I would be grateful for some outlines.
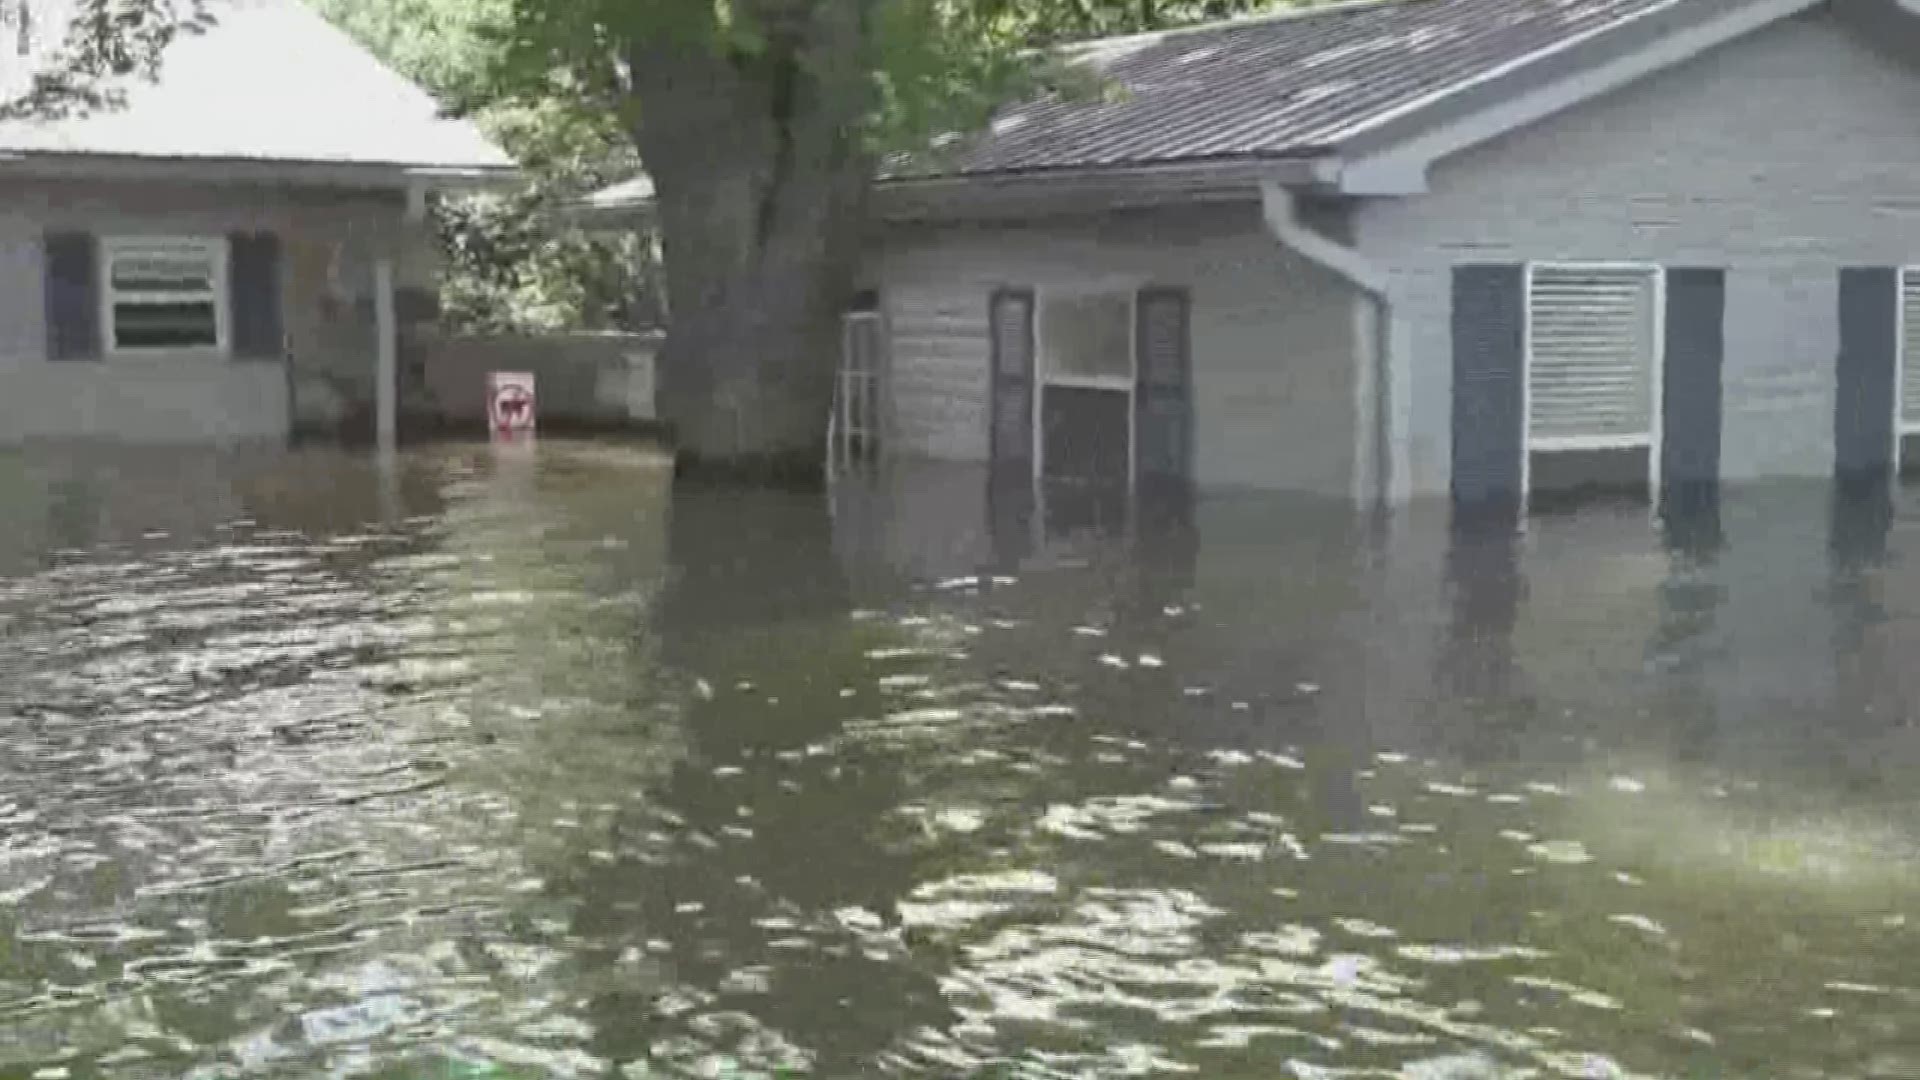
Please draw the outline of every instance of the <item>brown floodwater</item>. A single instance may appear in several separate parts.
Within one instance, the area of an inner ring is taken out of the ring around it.
[[[1920,516],[1903,493],[1838,496],[1815,484],[1727,492],[1718,512],[1658,522],[1643,505],[1593,504],[1536,516],[1524,530],[1455,527],[1433,506],[1364,519],[1308,498],[1222,493],[1135,509],[1065,490],[1037,505],[960,466],[904,467],[817,495],[672,490],[664,462],[643,448],[552,442],[528,449],[421,447],[388,462],[335,450],[242,454],[33,450],[0,458],[0,1078],[1130,1077],[1920,1077]]]

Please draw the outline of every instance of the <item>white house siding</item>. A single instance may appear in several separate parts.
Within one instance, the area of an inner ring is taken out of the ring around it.
[[[988,457],[990,356],[987,320],[990,296],[999,287],[1046,289],[1098,285],[1131,290],[1154,284],[1190,290],[1197,481],[1205,486],[1292,490],[1347,497],[1352,489],[1355,436],[1354,309],[1349,287],[1326,271],[1283,250],[1265,231],[1256,204],[1232,204],[992,225],[964,224],[889,227],[870,262],[868,281],[879,289],[891,332],[891,428],[896,448],[907,455],[978,462]]]
[[[1832,474],[1838,270],[1847,265],[1894,265],[1920,259],[1920,73],[1876,52],[1824,13],[1783,22],[1640,83],[1439,164],[1427,195],[1371,202],[1356,215],[1357,241],[1363,252],[1389,270],[1392,298],[1411,331],[1409,479],[1414,494],[1442,494],[1449,486],[1451,385],[1450,268],[1459,263],[1563,259],[1641,260],[1728,269],[1722,470],[1728,479]]]
[[[284,437],[294,421],[290,374],[282,361],[147,358],[51,362],[46,359],[43,239],[48,230],[80,230],[96,234],[225,235],[237,231],[271,231],[282,238],[284,323],[294,363],[303,372],[329,372],[333,382],[371,384],[373,367],[370,292],[371,264],[377,253],[393,252],[419,277],[428,269],[418,249],[419,231],[403,227],[404,203],[397,197],[261,188],[192,187],[150,183],[68,183],[0,183],[0,444],[36,439],[79,439],[150,443],[233,442]]]

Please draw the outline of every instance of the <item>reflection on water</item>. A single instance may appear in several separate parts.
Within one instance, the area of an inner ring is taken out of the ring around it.
[[[1432,506],[1370,521],[1306,500],[1236,494],[1118,506],[1089,490],[1037,498],[960,467],[927,465],[810,496],[670,491],[663,463],[641,450],[550,443],[524,453],[425,448],[388,465],[353,455],[59,454],[0,456],[0,1078],[854,1076],[1520,1077],[1920,1076],[1913,956],[1920,835],[1915,526],[1898,497],[1789,487],[1736,492],[1652,520],[1644,507],[1596,506],[1534,518],[1524,531],[1458,527]]]

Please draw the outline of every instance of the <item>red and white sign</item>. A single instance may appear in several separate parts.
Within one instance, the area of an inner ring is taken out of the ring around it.
[[[490,428],[496,438],[522,438],[533,435],[536,426],[537,404],[534,375],[530,373],[508,372],[491,372],[488,377],[488,418]]]

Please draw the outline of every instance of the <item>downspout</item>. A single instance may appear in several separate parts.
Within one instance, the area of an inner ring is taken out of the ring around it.
[[[1353,285],[1362,295],[1356,299],[1354,332],[1358,357],[1355,398],[1355,418],[1366,418],[1357,437],[1354,500],[1358,506],[1399,503],[1407,498],[1408,463],[1406,459],[1406,365],[1410,356],[1405,321],[1396,318],[1390,301],[1387,274],[1358,251],[1329,238],[1300,221],[1294,193],[1280,182],[1261,182],[1263,219],[1269,232],[1277,242]]]

